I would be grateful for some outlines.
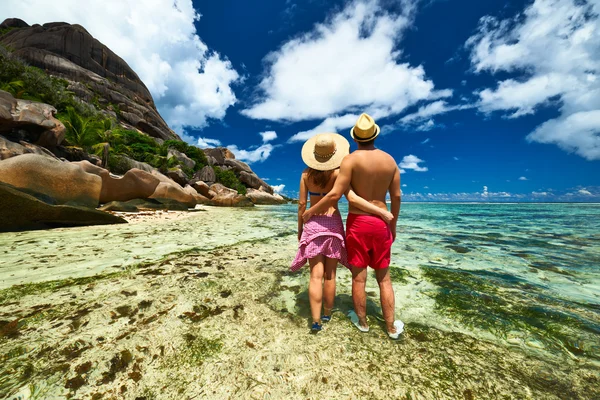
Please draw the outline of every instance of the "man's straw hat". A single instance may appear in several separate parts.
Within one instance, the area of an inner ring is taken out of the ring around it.
[[[339,167],[344,157],[349,154],[350,146],[348,141],[342,136],[336,133],[322,133],[314,136],[306,141],[302,149],[302,159],[307,166],[316,170],[325,171],[335,169]]]
[[[372,117],[365,113],[362,113],[358,119],[355,125],[350,132],[352,138],[358,142],[366,142],[374,139],[378,136],[380,132],[380,128],[374,121]]]

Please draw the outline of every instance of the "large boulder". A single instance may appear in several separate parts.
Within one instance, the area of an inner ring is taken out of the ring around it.
[[[253,172],[249,166],[245,163],[241,161],[233,159],[225,159],[224,164],[226,166],[233,170],[234,172],[238,174],[243,171],[250,173],[254,173]]]
[[[183,172],[181,168],[173,168],[168,170],[167,175],[167,176],[175,182],[182,186],[182,187],[186,185],[188,181],[188,179],[187,175]]]
[[[62,159],[69,161],[88,161],[93,164],[100,166],[102,163],[102,159],[94,154],[88,154],[86,151],[79,147],[73,146],[64,146],[62,145],[52,149],[53,154]]]
[[[237,193],[237,191],[226,187],[221,184],[214,184],[209,188],[217,194],[210,200],[210,204],[216,206],[239,207],[251,207],[255,205],[246,197]]]
[[[133,212],[157,210],[184,211],[188,211],[188,206],[184,204],[171,199],[161,199],[160,201],[156,199],[135,199],[124,202],[116,201],[110,202],[102,206],[99,210],[106,211]]]
[[[216,195],[215,191],[210,190],[210,188],[208,184],[202,181],[195,181],[197,182],[192,182],[191,185],[198,193],[207,198],[210,199]]]
[[[53,159],[57,159],[57,157],[48,150],[42,147],[29,143],[22,141],[18,143],[13,142],[1,136],[0,137],[0,160],[2,160],[21,155],[26,154],[36,154],[47,157]]]
[[[0,25],[0,29],[13,28],[22,28],[29,27],[29,25],[24,21],[20,19],[16,18],[7,18],[7,19],[3,21]]]
[[[26,100],[16,99],[9,93],[4,91],[0,91],[0,133],[9,133],[15,130],[22,130],[28,133],[27,141],[45,147],[55,147],[61,144],[65,136],[66,128],[59,120],[55,118],[56,110],[53,106],[43,103]]]
[[[184,191],[192,196],[197,204],[210,204],[210,200],[206,197],[197,192],[193,187],[189,185],[185,185],[183,189]]]
[[[116,174],[123,174],[132,169],[136,168],[151,173],[157,170],[150,165],[146,163],[137,161],[126,156],[122,155],[116,155],[111,157],[112,161],[110,167],[112,172]]]
[[[157,176],[142,170],[136,169],[135,168],[128,171],[121,177],[111,175],[108,170],[102,168],[94,165],[86,161],[72,163],[82,167],[86,172],[94,174],[98,176],[102,179],[102,190],[100,196],[100,203],[106,203],[114,201],[124,202],[130,200],[148,198],[154,193],[158,185],[161,181]]]
[[[207,148],[203,150],[208,159],[215,165],[220,165],[224,164],[225,157],[224,157],[223,153],[220,148]]]
[[[150,197],[158,200],[162,202],[164,199],[168,199],[175,200],[186,205],[188,207],[193,208],[196,204],[196,200],[194,196],[187,192],[180,186],[171,181],[172,182],[160,182],[157,186],[155,191]]]
[[[122,120],[153,137],[164,139],[180,139],[168,126],[158,112],[148,89],[126,62],[103,44],[94,38],[80,25],[64,23],[49,23],[42,26],[23,27],[9,31],[0,37],[0,44],[13,50],[13,54],[32,65],[73,82],[82,84],[75,93],[82,101],[90,103],[95,99],[104,104],[118,104]],[[5,21],[4,23],[15,24]]]
[[[78,226],[127,223],[124,219],[93,209],[83,207],[64,205],[53,205],[42,201],[7,184],[0,183],[0,231],[12,231],[28,229],[67,226]]]
[[[273,194],[273,190],[271,186],[258,177],[255,173],[251,172],[241,171],[239,174],[239,180],[243,183],[248,187],[259,190],[260,190],[262,186],[262,190],[269,193],[269,194]]]
[[[249,188],[246,197],[250,199],[254,204],[259,205],[278,205],[287,203],[283,197],[278,194],[270,194],[266,192],[258,190],[253,189]]]
[[[35,154],[25,154],[0,161],[0,181],[27,192],[39,193],[53,199],[56,204],[64,204],[85,206],[94,208],[98,206],[102,187],[102,179],[98,176],[86,172],[81,166],[55,160]]]
[[[213,168],[209,166],[205,166],[200,170],[195,173],[193,179],[197,181],[201,181],[205,182],[210,185],[216,182],[216,176],[215,172]]]
[[[169,158],[174,157],[179,161],[181,165],[190,169],[192,169],[195,167],[196,163],[195,161],[189,158],[186,154],[182,153],[175,149],[171,148],[169,148],[167,157]]]

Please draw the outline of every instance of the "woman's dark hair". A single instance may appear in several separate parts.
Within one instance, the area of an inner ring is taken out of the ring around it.
[[[309,167],[304,171],[307,172],[308,178],[310,180],[320,187],[325,187],[329,181],[334,170],[322,171],[314,169]]]

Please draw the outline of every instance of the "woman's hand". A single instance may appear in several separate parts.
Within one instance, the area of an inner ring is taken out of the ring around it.
[[[392,213],[386,210],[383,210],[382,208],[380,216],[388,225],[393,221],[393,217],[394,218]]]

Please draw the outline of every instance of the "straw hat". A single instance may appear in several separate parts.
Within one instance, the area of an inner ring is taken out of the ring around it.
[[[348,141],[342,136],[336,133],[322,133],[314,136],[306,141],[302,149],[302,158],[305,164],[311,168],[322,171],[331,170],[339,167],[344,157],[349,154],[350,146]]]
[[[358,142],[366,142],[374,139],[378,136],[380,132],[380,128],[374,121],[372,117],[365,113],[362,113],[358,119],[357,122],[350,132],[352,138]]]

